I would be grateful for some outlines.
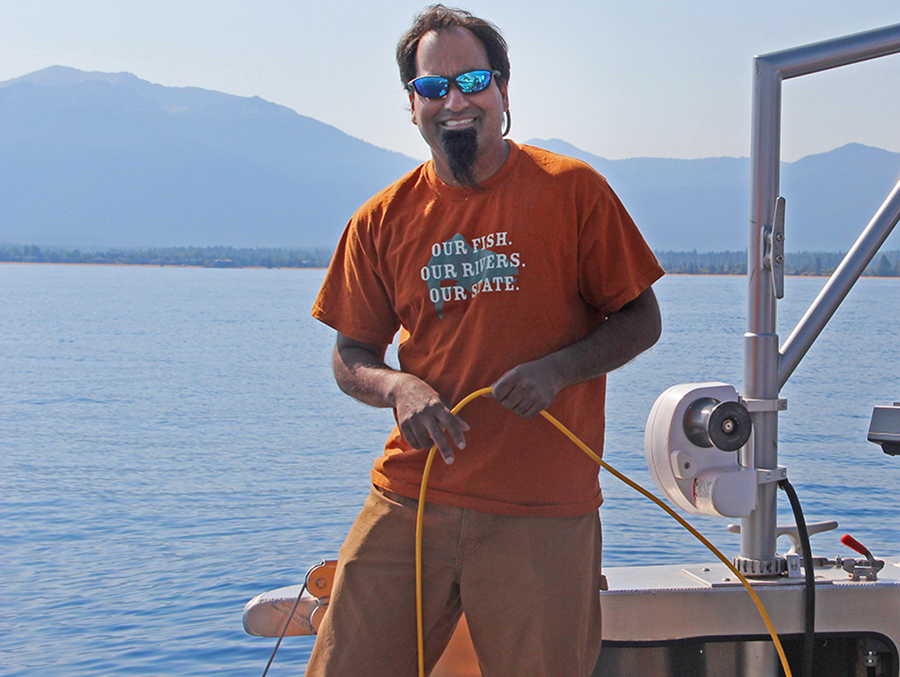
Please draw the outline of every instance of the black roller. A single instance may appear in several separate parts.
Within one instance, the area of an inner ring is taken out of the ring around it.
[[[751,434],[752,426],[750,414],[744,406],[738,402],[730,401],[720,403],[713,408],[708,421],[708,432],[710,440],[715,447],[723,451],[736,451],[746,444]]]
[[[752,427],[751,418],[746,408],[738,402],[731,401],[721,402],[713,398],[701,398],[691,404],[685,413],[684,422],[684,432],[691,442],[701,448],[715,447],[723,451],[735,451],[743,446],[749,439]]]

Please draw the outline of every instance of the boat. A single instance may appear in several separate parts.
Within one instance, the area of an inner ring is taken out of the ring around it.
[[[741,520],[728,528],[741,537],[740,553],[732,559],[692,564],[604,568],[607,584],[602,592],[603,648],[593,676],[662,676],[772,677],[787,673],[830,677],[898,677],[900,673],[900,559],[879,559],[850,537],[841,539],[861,557],[815,557],[808,536],[838,527],[836,520],[807,525],[800,510],[795,510],[795,525],[777,526],[777,495],[782,488],[795,506],[786,468],[778,464],[778,415],[788,407],[779,392],[900,219],[900,184],[899,180],[787,339],[781,344],[776,325],[776,302],[784,296],[785,199],[779,195],[782,82],[791,79],[900,52],[900,24],[755,57],[751,146],[751,199],[748,254],[748,324],[744,339],[742,393],[727,383],[711,382],[676,385],[663,392],[648,415],[644,450],[654,482],[671,503],[686,512]],[[250,601],[244,609],[244,627],[249,634],[273,637],[314,633],[327,607],[335,562],[323,562],[310,568],[305,583],[264,593]],[[463,619],[432,676],[438,677],[479,677],[480,671]],[[891,456],[900,455],[900,403],[875,403],[867,438]],[[782,555],[775,550],[781,535],[788,535],[792,547]]]

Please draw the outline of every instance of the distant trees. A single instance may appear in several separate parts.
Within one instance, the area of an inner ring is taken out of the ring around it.
[[[103,252],[86,252],[33,245],[17,246],[0,244],[0,262],[74,263],[217,267],[308,268],[327,267],[333,251],[327,248],[303,249],[269,248],[198,247],[177,247],[138,249],[134,250],[114,249]],[[666,273],[697,275],[745,275],[747,270],[747,251],[694,252],[656,251],[656,255]],[[785,271],[787,275],[830,275],[840,263],[845,254],[833,252],[790,252],[786,254]],[[900,277],[900,251],[889,251],[879,255],[863,275],[885,277]]]
[[[667,273],[686,274],[716,274],[739,275],[746,274],[747,264],[747,252],[735,251],[730,251],[711,253],[699,253],[695,250],[690,252],[659,251],[655,253],[661,265]]]
[[[900,276],[900,265],[892,265],[886,254],[882,254],[875,269],[873,275],[881,277],[887,277]]]
[[[712,274],[745,275],[747,271],[747,251],[735,251],[699,253],[695,250],[690,252],[657,251],[655,254],[666,272],[676,274]],[[785,274],[790,275],[807,275],[811,276],[830,275],[842,261],[844,254],[839,252],[788,252],[785,256]],[[863,275],[885,277],[900,277],[900,251],[889,251],[879,255],[874,263],[867,268]]]
[[[134,250],[114,249],[103,252],[83,252],[77,249],[47,248],[43,251],[36,245],[28,245],[22,247],[0,245],[0,262],[90,263],[95,264],[194,266],[203,267],[244,267],[289,268],[327,267],[333,251],[327,248],[293,249],[277,248],[185,247],[151,248]]]

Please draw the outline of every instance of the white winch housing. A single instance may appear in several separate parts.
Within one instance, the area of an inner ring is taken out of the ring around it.
[[[702,401],[731,402],[737,403],[741,400],[736,390],[728,384],[717,382],[675,385],[660,395],[651,410],[645,431],[645,454],[650,472],[659,489],[677,506],[690,513],[737,518],[746,517],[756,508],[758,479],[757,471],[741,466],[737,451],[725,451],[710,445],[701,445],[690,439],[686,424],[686,416],[690,418],[689,408]]]

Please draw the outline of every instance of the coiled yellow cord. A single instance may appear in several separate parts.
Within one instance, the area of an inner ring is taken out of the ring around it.
[[[772,623],[761,601],[748,581],[716,547],[671,508],[651,493],[609,465],[561,423],[546,411],[539,413],[551,423],[602,468],[659,506],[712,552],[741,582],[749,593],[761,616],[771,636],[779,656],[786,677],[792,676],[784,650]],[[425,497],[427,485],[437,446],[435,445],[430,448],[423,473],[418,504],[415,547],[418,664],[419,677],[425,677],[424,656],[424,641],[422,595],[422,537]],[[455,415],[474,399],[492,393],[491,386],[474,391],[459,402],[451,411]]]

